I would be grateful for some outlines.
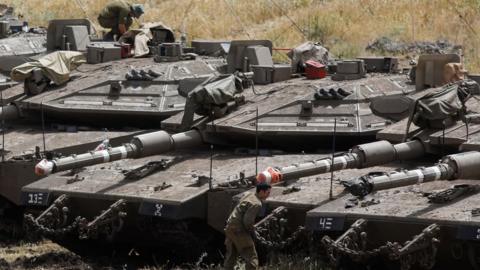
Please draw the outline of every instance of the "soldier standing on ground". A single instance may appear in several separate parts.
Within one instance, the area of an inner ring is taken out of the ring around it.
[[[224,265],[225,269],[233,269],[238,255],[244,259],[246,264],[246,270],[258,268],[258,258],[252,236],[254,229],[255,219],[259,212],[262,206],[262,202],[270,196],[271,186],[265,182],[262,182],[256,185],[256,193],[250,193],[242,198],[238,204],[234,209],[227,220],[227,224],[225,228],[225,234],[226,238],[225,242],[226,248],[226,253]]]
[[[108,3],[105,7],[100,13],[98,17],[98,21],[100,25],[104,28],[108,28],[112,30],[103,38],[106,40],[113,40],[115,35],[119,38],[122,35],[128,30],[131,25],[133,21],[132,17],[139,18],[144,12],[144,6],[141,4],[130,4],[122,0],[115,0]]]

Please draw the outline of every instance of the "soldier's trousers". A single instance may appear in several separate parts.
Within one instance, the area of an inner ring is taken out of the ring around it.
[[[224,264],[224,268],[228,270],[234,269],[235,264],[238,256],[242,257],[244,260],[246,265],[245,270],[258,269],[258,258],[254,243],[252,237],[245,231],[225,230],[226,238],[225,242],[226,248],[226,252]]]

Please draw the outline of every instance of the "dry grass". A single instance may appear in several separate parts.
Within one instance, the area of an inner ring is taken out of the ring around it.
[[[321,42],[331,49],[334,54],[345,57],[365,55],[364,47],[375,38],[385,36],[402,41],[434,41],[438,39],[447,39],[454,43],[463,45],[467,67],[474,72],[480,72],[479,38],[480,20],[480,0],[464,0],[460,1],[446,0],[272,0],[136,0],[146,5],[145,21],[162,21],[178,31],[186,31],[190,39],[201,38],[224,39],[271,39],[276,47],[291,47],[307,39]],[[32,25],[45,25],[49,19],[58,18],[87,17],[95,22],[97,13],[108,0],[3,0],[12,5],[30,21]]]
[[[37,257],[41,255],[47,254],[53,252],[69,252],[65,249],[56,244],[49,241],[43,241],[36,243],[24,243],[0,248],[0,258],[5,260],[6,262],[11,263],[15,262],[17,259]]]

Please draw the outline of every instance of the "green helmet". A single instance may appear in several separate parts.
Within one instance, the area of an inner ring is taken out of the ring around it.
[[[138,18],[143,14],[144,14],[144,6],[141,4],[132,4],[131,9],[135,17]]]

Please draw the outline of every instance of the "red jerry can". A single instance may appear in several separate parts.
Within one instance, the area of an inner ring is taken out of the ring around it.
[[[120,45],[121,49],[121,58],[127,58],[132,56],[131,51],[131,45],[126,43],[123,43]]]
[[[326,77],[327,73],[326,68],[326,66],[314,60],[309,60],[305,62],[306,67],[305,68],[306,77],[309,79],[320,79]]]

